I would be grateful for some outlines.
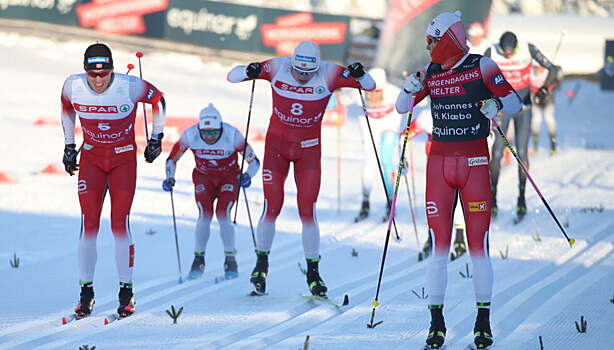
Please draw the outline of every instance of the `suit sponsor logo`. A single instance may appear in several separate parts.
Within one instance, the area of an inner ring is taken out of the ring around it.
[[[200,193],[205,192],[205,186],[203,184],[199,184],[195,186],[195,193]]]
[[[118,107],[116,106],[107,106],[87,105],[83,105],[76,103],[75,102],[74,107],[77,112],[86,113],[101,113],[105,114],[118,113]]]
[[[427,201],[426,204],[426,208],[427,214],[429,217],[438,216],[438,208],[436,202],[432,201]]]
[[[124,112],[128,112],[131,108],[130,105],[126,104],[122,104],[119,108],[120,111],[126,113]]]
[[[87,181],[84,179],[82,179],[78,181],[78,193],[81,194],[87,193]]]
[[[488,207],[487,206],[487,202],[485,201],[481,201],[479,202],[469,202],[469,212],[483,212],[487,211]]]
[[[134,146],[131,144],[132,145],[128,145],[120,147],[115,147],[114,149],[116,154],[122,153],[134,150]]]
[[[273,178],[272,171],[269,169],[263,169],[262,171],[262,175],[263,183],[266,184],[272,184]]]
[[[220,191],[223,192],[233,192],[234,190],[234,185],[230,184],[223,184]]]
[[[488,165],[488,158],[484,156],[482,157],[472,157],[467,159],[468,161],[468,166],[471,167],[484,165]]]
[[[224,156],[226,152],[222,149],[195,149],[193,150],[196,155],[200,157],[207,156]]]
[[[286,91],[293,92],[299,94],[313,94],[314,92],[314,87],[306,87],[296,86],[285,83],[278,80],[278,81],[275,82],[275,87],[281,90]]]
[[[301,141],[301,148],[306,148],[313,147],[319,144],[319,140],[318,138],[314,138],[314,139],[305,140]]]
[[[154,89],[150,88],[149,87],[148,92],[146,97],[148,100],[152,98],[155,92]]]
[[[498,74],[493,77],[493,82],[495,85],[499,85],[505,82],[505,80],[502,74]]]

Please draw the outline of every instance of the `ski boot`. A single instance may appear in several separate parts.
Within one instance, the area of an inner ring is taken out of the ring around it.
[[[361,221],[365,219],[369,216],[370,204],[368,200],[363,200],[361,206],[358,216],[355,217],[354,222],[356,223]]]
[[[319,264],[320,258],[313,258],[311,259],[307,258],[307,268],[306,277],[309,288],[312,295],[321,297],[326,298],[327,287],[322,279],[319,274]]]
[[[255,289],[252,293],[252,295],[266,295],[266,278],[268,271],[268,252],[256,251],[257,261],[251,275],[250,281],[254,286]]]
[[[526,215],[527,211],[527,209],[524,196],[519,196],[518,199],[517,204],[516,217],[514,220],[514,224],[518,224],[519,223],[523,220]]]
[[[418,257],[418,261],[421,261],[429,257],[432,247],[432,239],[430,235],[429,236],[427,240],[424,244],[421,252],[419,252]]]
[[[131,315],[135,312],[135,302],[132,290],[132,283],[120,283],[120,289],[118,297],[119,297],[119,306],[117,310],[117,313],[121,319],[122,318],[127,317]]]
[[[557,140],[555,135],[550,135],[551,149],[550,156],[555,156],[557,152]]]
[[[195,252],[195,256],[189,273],[187,278],[191,280],[196,279],[202,277],[203,273],[204,273],[205,263],[204,256],[204,252]]]
[[[465,232],[463,225],[456,225],[455,234],[455,240],[453,245],[454,251],[454,252],[450,254],[450,258],[452,262],[453,261],[457,259],[466,253],[466,246],[464,238],[464,230]]]
[[[491,333],[489,318],[489,309],[485,308],[478,308],[478,313],[475,324],[474,329],[474,342],[476,349],[486,349],[493,344],[492,331]]]
[[[446,331],[445,324],[442,311],[444,305],[428,305],[431,313],[431,322],[428,335],[426,341],[426,345],[424,350],[441,349],[445,341],[445,337]]]
[[[93,310],[94,304],[95,304],[94,293],[92,283],[86,283],[81,286],[80,300],[75,309],[75,314],[77,318],[81,318],[89,316]]]
[[[492,197],[492,201],[491,218],[492,220],[496,219],[496,218],[498,214],[498,208],[496,196],[496,187],[492,186],[491,187]]]
[[[225,278],[228,279],[237,278],[238,276],[238,268],[236,260],[234,255],[227,255],[225,258],[224,266]]]

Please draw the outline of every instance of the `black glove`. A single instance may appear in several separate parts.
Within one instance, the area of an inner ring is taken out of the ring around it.
[[[545,87],[541,87],[535,94],[534,99],[534,103],[538,105],[544,105],[546,101],[550,94],[550,91]]]
[[[364,68],[362,64],[358,62],[356,62],[347,66],[347,68],[349,72],[352,77],[357,79],[362,77],[365,73]]]
[[[151,163],[161,154],[162,148],[162,144],[161,142],[163,137],[163,133],[159,133],[155,138],[152,134],[152,138],[148,142],[146,147],[144,151],[144,154],[146,162]]]
[[[71,175],[71,176],[75,174],[73,173],[78,170],[77,157],[78,153],[76,149],[76,144],[66,144],[64,149],[63,162],[65,167],[65,171]]]
[[[249,64],[246,68],[246,74],[250,79],[254,79],[258,77],[260,75],[261,71],[261,64],[257,62],[254,62]]]

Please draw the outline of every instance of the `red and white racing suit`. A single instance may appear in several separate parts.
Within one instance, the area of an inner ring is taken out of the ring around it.
[[[345,67],[322,60],[319,69],[307,83],[302,84],[295,80],[291,74],[290,57],[268,59],[262,63],[262,71],[258,79],[269,80],[272,90],[272,112],[265,142],[265,151],[262,175],[265,201],[263,213],[258,224],[257,235],[257,250],[265,252],[270,252],[275,232],[275,222],[282,208],[284,197],[284,184],[290,167],[290,163],[294,163],[294,170],[299,214],[302,224],[302,234],[304,251],[306,258],[317,258],[319,254],[319,230],[316,218],[315,207],[320,188],[321,174],[321,124],[328,101],[335,90],[344,87],[359,88],[370,90],[375,89],[375,83],[368,73],[358,79],[350,78]],[[227,80],[234,83],[248,80],[245,71],[245,66],[236,66],[228,73]]]
[[[200,136],[198,124],[192,126],[185,130],[178,141],[173,147],[166,163],[166,178],[174,178],[177,162],[188,149],[193,152],[196,164],[192,174],[196,203],[199,210],[199,216],[195,231],[195,252],[200,254],[205,252],[210,233],[210,225],[214,209],[214,202],[217,198],[215,211],[220,227],[220,233],[226,255],[235,255],[235,231],[230,219],[230,211],[237,197],[238,192],[240,170],[237,159],[238,152],[243,152],[245,140],[241,132],[231,125],[224,122],[222,126],[222,132],[218,140],[213,144],[207,144]],[[249,165],[246,171],[250,177],[256,176],[259,166],[259,162],[251,147],[247,145],[245,155],[245,160]]]
[[[429,95],[431,99],[431,112],[433,121],[432,144],[427,160],[426,181],[426,211],[429,229],[433,244],[433,253],[427,271],[427,286],[429,290],[429,305],[443,305],[447,280],[447,264],[451,241],[453,216],[457,197],[460,197],[465,221],[468,246],[474,266],[473,282],[477,303],[489,303],[491,298],[493,274],[488,249],[488,236],[491,213],[491,198],[488,161],[489,155],[486,139],[489,133],[489,121],[480,111],[479,102],[494,97],[501,98],[503,113],[514,113],[521,108],[520,99],[492,60],[477,54],[467,54],[448,70],[442,70],[441,65],[431,63],[427,66],[423,89],[417,93],[415,100],[416,104]],[[409,110],[410,94],[401,90],[396,106],[398,113],[405,113]]]
[[[80,283],[93,282],[95,267],[97,258],[96,243],[102,207],[106,193],[109,192],[111,200],[111,229],[115,238],[115,254],[120,283],[131,283],[134,258],[134,246],[129,227],[129,216],[136,185],[136,148],[134,126],[138,102],[151,104],[153,111],[153,133],[157,134],[163,132],[164,122],[163,95],[156,87],[137,77],[117,73],[113,73],[109,87],[102,93],[98,94],[88,85],[86,74],[71,74],[64,83],[61,98],[62,109],[61,118],[66,145],[75,143],[75,119],[78,114],[84,139],[81,148],[80,162],[78,178],[78,192],[82,215],[82,225],[78,249]]]

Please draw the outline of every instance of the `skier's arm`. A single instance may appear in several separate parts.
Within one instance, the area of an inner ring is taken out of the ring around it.
[[[548,87],[554,84],[559,74],[560,67],[556,66],[547,58],[543,54],[537,47],[530,43],[528,44],[529,50],[532,58],[536,61],[542,66],[548,70],[548,75],[544,83],[544,87]]]
[[[70,100],[71,92],[71,85],[70,83],[71,77],[66,79],[63,87],[61,95],[61,122],[63,130],[64,136],[64,142],[66,145],[71,144],[75,144],[75,132],[76,114],[72,104]]]
[[[499,111],[508,114],[514,114],[519,112],[522,108],[522,101],[516,92],[504,77],[496,63],[491,59],[487,57],[482,57],[480,61],[480,66],[482,77],[484,83],[492,94],[500,103]]]
[[[252,179],[256,175],[258,171],[260,166],[260,162],[252,148],[248,142],[245,153],[243,150],[245,144],[245,140],[243,136],[238,132],[237,133],[235,139],[235,149],[242,154],[245,160],[248,164],[248,168],[247,168],[246,172]]]
[[[147,103],[152,105],[152,136],[162,134],[164,128],[166,115],[165,117],[166,103],[163,94],[154,86],[148,82],[135,77],[135,79],[131,81],[131,88],[130,95],[134,102],[138,102]]]
[[[324,72],[327,76],[327,81],[329,81],[330,87],[330,92],[340,88],[359,88],[366,91],[370,91],[376,88],[375,82],[369,73],[363,70],[361,64],[359,70],[364,74],[359,77],[352,77],[350,71],[349,67],[357,64],[355,63],[347,67],[345,67],[332,63],[323,61],[322,64]]]
[[[410,101],[412,97],[408,92],[403,89],[401,89],[396,101],[395,107],[398,113],[401,114],[409,112],[410,105]],[[414,105],[416,105],[425,98],[429,94],[427,88],[425,87],[417,93],[415,97]]]
[[[258,66],[259,70],[258,75],[254,78],[250,78],[247,73],[248,65],[241,65],[233,67],[227,74],[227,81],[234,83],[242,82],[248,80],[257,79],[261,79],[270,81],[276,72],[280,64],[280,58],[274,58],[261,62],[255,62]]]
[[[175,143],[166,161],[166,179],[174,178],[176,169],[177,162],[178,162],[188,148],[187,144],[185,143],[184,138],[185,132],[180,139],[180,140]]]

